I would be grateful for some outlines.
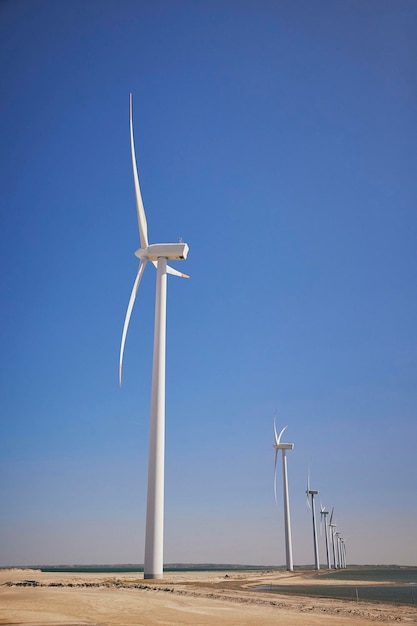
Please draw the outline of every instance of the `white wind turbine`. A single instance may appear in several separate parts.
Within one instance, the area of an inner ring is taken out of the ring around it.
[[[340,553],[341,567],[344,568],[345,568],[344,551],[343,546],[344,548],[344,540],[342,536],[341,535],[339,539],[340,545]]]
[[[342,555],[343,567],[346,568],[347,568],[346,557],[346,546],[345,541],[342,537],[341,541],[342,545]]]
[[[291,532],[290,511],[289,504],[288,483],[287,468],[286,451],[294,448],[294,443],[280,443],[281,437],[288,426],[283,427],[278,437],[276,429],[275,418],[274,421],[274,440],[275,456],[274,479],[274,485],[275,501],[277,502],[276,480],[277,476],[277,463],[279,450],[282,451],[283,478],[284,513],[285,536],[286,554],[286,569],[291,572],[293,568],[292,545]]]
[[[134,253],[140,262],[128,305],[123,330],[120,350],[119,371],[119,381],[121,386],[123,356],[127,331],[138,288],[148,260],[156,267],[156,291],[154,337],[149,448],[146,528],[144,570],[144,578],[163,578],[163,531],[164,509],[164,459],[165,437],[165,368],[166,346],[166,273],[187,278],[189,277],[167,265],[167,260],[185,260],[189,249],[186,243],[148,244],[147,222],[140,189],[135,154],[132,115],[132,94],[130,94],[130,133],[131,153],[140,241],[141,247]]]
[[[343,569],[346,568],[346,562],[345,543],[343,537],[342,537],[340,532],[336,532],[337,540],[338,551],[339,567]]]
[[[339,532],[335,532],[336,540],[337,551],[339,567],[341,570],[343,567],[343,566],[341,554],[341,533]]]
[[[327,516],[329,513],[323,505],[321,505],[320,511],[321,517],[321,521],[323,524],[323,518],[324,520],[325,540],[326,552],[327,564],[329,570],[331,568],[330,559],[329,543],[328,538],[328,533]]]
[[[306,495],[306,501],[308,508],[310,508],[312,512],[313,532],[314,551],[315,559],[315,569],[318,570],[320,569],[319,556],[317,535],[316,518],[315,511],[314,496],[318,494],[319,492],[310,488],[310,471],[308,471],[308,475]],[[309,495],[311,498],[311,505],[310,500]]]
[[[330,516],[329,527],[332,547],[333,559],[333,567],[334,569],[338,568],[337,560],[336,558],[335,537],[336,529],[336,525],[337,524],[333,523],[334,508],[333,506],[332,511]]]

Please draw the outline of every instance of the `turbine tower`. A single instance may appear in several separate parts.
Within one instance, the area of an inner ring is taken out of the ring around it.
[[[325,540],[326,550],[327,566],[329,570],[331,568],[330,559],[329,543],[328,538],[328,534],[327,515],[329,514],[329,510],[328,512],[322,504],[320,510],[321,517],[321,521],[322,523],[324,519]]]
[[[149,448],[147,505],[144,570],[144,579],[158,579],[163,577],[163,532],[164,510],[164,460],[165,438],[165,368],[166,346],[166,303],[167,273],[186,278],[190,278],[167,265],[167,260],[185,260],[189,249],[187,243],[148,244],[147,222],[141,195],[135,155],[132,115],[132,94],[130,94],[130,134],[131,154],[140,242],[140,247],[134,254],[139,260],[139,267],[128,304],[122,335],[119,364],[119,381],[121,386],[123,357],[127,332],[132,311],[139,285],[148,261],[156,267],[156,291],[152,380]]]
[[[312,512],[313,532],[314,553],[315,557],[315,569],[318,570],[320,569],[319,556],[317,535],[316,518],[315,511],[314,496],[318,494],[319,492],[310,488],[310,472],[308,472],[307,488],[306,493],[306,501],[308,508],[310,508]],[[310,498],[311,496],[311,505],[310,502]]]
[[[292,544],[289,500],[288,485],[287,466],[286,451],[294,448],[294,443],[280,443],[281,437],[288,426],[283,427],[278,437],[277,434],[275,420],[274,418],[274,440],[275,456],[274,479],[274,485],[275,501],[277,502],[276,480],[277,476],[277,463],[279,451],[280,449],[282,452],[283,484],[284,508],[285,543],[286,549],[286,569],[289,571],[293,571]]]

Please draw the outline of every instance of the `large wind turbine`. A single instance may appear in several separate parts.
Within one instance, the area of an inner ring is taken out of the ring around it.
[[[147,222],[140,189],[135,154],[132,115],[132,97],[130,93],[130,133],[131,153],[140,241],[141,246],[134,254],[139,260],[139,267],[128,304],[121,341],[119,367],[119,381],[121,386],[123,356],[127,331],[138,288],[148,260],[156,267],[156,291],[152,382],[148,471],[148,481],[144,573],[144,578],[163,578],[163,531],[164,509],[164,458],[165,436],[165,368],[166,346],[166,273],[187,278],[189,277],[167,265],[167,260],[185,260],[189,249],[187,243],[148,244]]]
[[[294,448],[294,443],[280,443],[281,437],[288,426],[283,427],[278,437],[277,433],[275,421],[274,419],[274,439],[275,457],[274,480],[274,485],[275,501],[277,502],[276,480],[277,476],[277,464],[279,449],[282,453],[283,479],[284,512],[285,537],[286,553],[286,570],[293,571],[292,543],[291,534],[290,511],[289,504],[288,483],[287,468],[286,451]]]
[[[320,569],[319,556],[317,535],[316,518],[315,511],[314,496],[318,494],[318,490],[312,490],[310,487],[310,472],[308,472],[307,488],[306,493],[307,496],[306,501],[307,505],[312,511],[313,533],[314,550],[315,560],[315,569],[318,570]],[[311,498],[311,505],[310,502],[310,496]]]

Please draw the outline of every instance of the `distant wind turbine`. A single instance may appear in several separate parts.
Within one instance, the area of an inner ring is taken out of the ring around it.
[[[308,508],[310,508],[312,512],[313,534],[314,551],[315,561],[315,569],[318,570],[320,569],[319,556],[317,535],[316,518],[315,511],[314,496],[318,494],[319,492],[310,488],[310,471],[308,471],[307,487],[306,494],[306,501]],[[310,497],[311,499],[311,505],[310,502]]]
[[[341,545],[341,539],[340,532],[337,532],[335,533],[336,539],[337,553],[338,557],[339,568],[343,568],[343,564],[342,561],[340,543]]]
[[[343,567],[346,568],[347,568],[346,557],[346,546],[345,541],[342,537],[341,541],[342,545],[342,555]]]
[[[339,567],[342,568],[346,568],[345,549],[345,543],[343,537],[342,537],[340,532],[336,532],[337,539],[338,553],[339,563]]]
[[[330,569],[331,568],[330,559],[329,544],[328,537],[328,532],[327,517],[329,513],[329,510],[328,512],[322,504],[320,509],[321,519],[321,523],[324,523],[325,539],[326,552],[327,564],[328,569]]]
[[[119,365],[119,382],[122,383],[122,370],[124,347],[131,314],[141,279],[148,261],[156,267],[156,293],[152,382],[148,473],[148,482],[144,574],[144,578],[163,578],[163,532],[164,510],[164,459],[165,437],[165,369],[166,347],[166,273],[187,278],[189,277],[167,265],[167,260],[185,260],[189,249],[187,243],[148,244],[147,222],[140,189],[135,154],[132,115],[132,97],[130,93],[130,135],[131,153],[140,241],[141,247],[134,254],[139,260],[139,267],[128,304],[121,341]]]
[[[330,516],[329,527],[332,547],[333,561],[333,567],[335,570],[338,566],[336,556],[335,537],[336,529],[336,525],[333,521],[334,512],[334,508],[333,506],[332,511]]]
[[[281,443],[281,437],[288,426],[283,427],[278,437],[274,418],[274,440],[275,456],[274,479],[274,486],[275,500],[277,503],[277,491],[276,487],[277,471],[277,463],[279,451],[282,451],[283,484],[284,514],[285,535],[286,557],[286,568],[289,572],[293,570],[292,543],[289,501],[287,468],[286,451],[294,448],[294,443]]]

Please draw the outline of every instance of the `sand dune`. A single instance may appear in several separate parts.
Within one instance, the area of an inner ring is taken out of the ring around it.
[[[148,626],[163,625],[178,626],[219,624],[225,626],[281,626],[363,626],[378,622],[388,625],[399,624],[417,624],[417,608],[404,606],[300,597],[255,592],[249,587],[261,584],[312,584],[311,573],[263,572],[258,571],[202,572],[184,572],[166,573],[163,581],[144,581],[142,573],[114,574],[44,573],[37,570],[16,570],[0,570],[0,625],[41,626]],[[320,584],[333,584],[333,582],[320,580]],[[359,586],[364,583],[352,581]]]

